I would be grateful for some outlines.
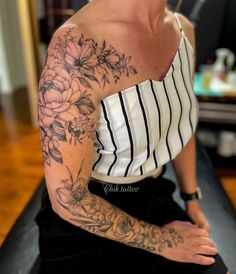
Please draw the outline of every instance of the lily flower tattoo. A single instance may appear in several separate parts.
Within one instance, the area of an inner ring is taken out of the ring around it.
[[[101,45],[95,42],[94,39],[86,38],[82,33],[79,37],[74,34],[73,28],[69,28],[62,37],[57,38],[54,48],[49,53],[44,67],[41,76],[39,84],[39,98],[38,109],[42,143],[44,163],[50,166],[52,159],[57,162],[63,164],[63,159],[60,150],[60,142],[67,142],[71,145],[75,145],[78,143],[82,143],[85,138],[94,138],[94,134],[96,130],[96,123],[90,115],[95,111],[95,107],[90,97],[93,90],[92,82],[103,88],[113,80],[116,84],[122,75],[128,77],[137,73],[136,69],[130,63],[131,57],[120,53],[104,41]],[[49,59],[53,62],[47,62]]]

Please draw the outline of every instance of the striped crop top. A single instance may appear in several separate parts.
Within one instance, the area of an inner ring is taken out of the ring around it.
[[[180,43],[174,59],[165,77],[162,81],[158,81],[149,79],[129,88],[107,97],[101,101],[100,106],[98,123],[94,148],[94,157],[91,178],[106,182],[121,183],[130,183],[138,181],[146,177],[158,175],[162,169],[164,164],[175,158],[187,143],[195,132],[197,125],[199,108],[197,99],[193,91],[192,74],[194,67],[194,51],[188,39],[185,35],[178,17],[177,19],[182,35]]]

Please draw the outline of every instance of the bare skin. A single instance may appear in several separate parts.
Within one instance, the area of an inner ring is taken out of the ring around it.
[[[60,217],[73,224],[94,234],[160,255],[172,260],[207,265],[214,263],[212,256],[218,253],[206,230],[186,222],[173,222],[163,227],[159,227],[135,218],[99,197],[89,192],[88,185],[92,167],[93,153],[93,142],[98,114],[99,104],[102,99],[123,89],[148,79],[161,80],[165,75],[179,46],[180,32],[173,14],[165,8],[166,1],[152,1],[122,0],[118,3],[114,0],[95,0],[77,13],[56,32],[50,44],[48,51],[48,57],[41,76],[39,87],[39,120],[41,132],[47,186],[53,209]],[[190,28],[186,19],[182,19],[186,29]],[[153,62],[154,58],[160,62]]]
[[[115,42],[116,48],[120,49],[128,55],[132,55],[133,65],[139,69],[138,73],[129,79],[123,78],[111,89],[103,91],[100,98],[101,99],[128,87],[136,84],[148,79],[162,80],[167,72],[172,61],[175,55],[180,42],[181,36],[176,20],[173,16],[165,7],[165,1],[159,1],[153,6],[153,1],[149,1],[150,7],[148,7],[149,11],[144,14],[142,11],[148,8],[143,9],[143,4],[132,1],[109,1],[109,5],[106,9],[106,15],[104,18],[104,6],[107,5],[107,1],[101,0],[98,1],[94,0],[92,5],[88,5],[66,23],[84,27],[86,21],[86,31],[91,30],[91,34],[96,35],[96,41],[100,41],[104,39],[111,42]],[[127,40],[130,43],[123,43]],[[153,60],[158,60],[158,62],[153,62]],[[113,13],[115,9],[116,14]],[[119,7],[123,7],[121,10]]]

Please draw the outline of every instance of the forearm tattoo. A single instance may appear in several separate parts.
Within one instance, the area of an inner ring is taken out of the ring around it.
[[[87,184],[84,177],[80,176],[83,166],[83,162],[75,179],[67,166],[68,176],[65,180],[61,180],[61,187],[56,189],[56,196],[59,204],[71,214],[70,221],[83,229],[103,237],[109,238],[131,246],[144,249],[151,252],[161,252],[165,249],[174,247],[183,242],[183,238],[173,229],[168,227],[168,226],[160,228],[156,226],[137,219],[131,216],[99,197],[90,193],[87,188]]]
[[[41,76],[39,84],[39,101],[38,108],[44,163],[50,166],[52,159],[59,163],[63,164],[63,158],[60,149],[60,142],[67,142],[71,145],[82,143],[85,138],[93,138],[96,127],[96,123],[91,115],[95,110],[95,106],[90,98],[93,91],[93,83],[97,84],[98,87],[103,88],[112,81],[116,84],[122,75],[128,77],[137,73],[135,67],[130,64],[131,56],[126,56],[115,50],[112,46],[108,46],[105,40],[101,45],[90,38],[85,38],[83,34],[79,37],[74,34],[73,28],[70,28],[62,37],[58,38],[53,49],[49,53],[44,67]]]

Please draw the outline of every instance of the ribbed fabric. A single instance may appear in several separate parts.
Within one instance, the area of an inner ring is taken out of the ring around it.
[[[94,160],[91,177],[105,182],[126,183],[135,182],[147,176],[153,176],[160,173],[163,165],[175,158],[187,143],[195,132],[198,122],[198,115],[199,109],[198,102],[193,90],[192,75],[194,64],[194,51],[183,31],[180,23],[176,15],[182,35],[180,44],[169,70],[165,77],[162,81],[158,81],[149,79],[129,88],[107,97],[100,103],[100,115],[98,120],[98,124],[94,149]]]

